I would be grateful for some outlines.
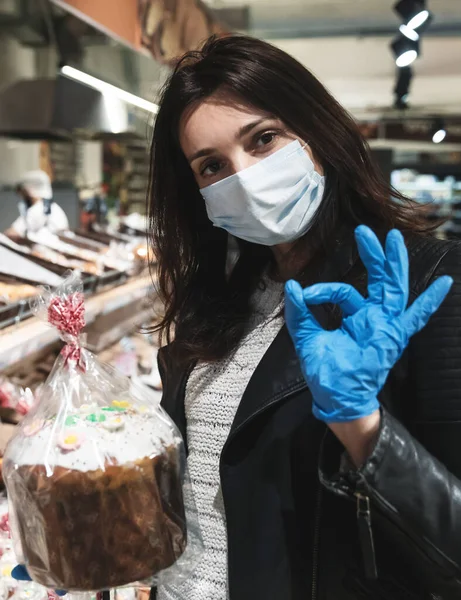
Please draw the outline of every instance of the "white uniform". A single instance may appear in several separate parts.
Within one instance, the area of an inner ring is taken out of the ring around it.
[[[44,204],[42,200],[39,200],[28,209],[25,217],[21,216],[15,220],[11,227],[19,236],[23,237],[26,232],[35,233],[44,228],[55,234],[65,230],[69,229],[69,224],[65,213],[60,206],[53,202],[51,205],[51,212],[48,216],[44,214]]]
[[[41,170],[36,170],[25,173],[18,185],[27,193],[29,197],[38,200],[28,208],[27,212],[14,221],[10,228],[19,236],[24,237],[26,233],[30,233],[35,234],[44,229],[54,234],[69,229],[69,224],[66,215],[60,206],[51,202],[50,214],[44,215],[44,204],[43,200],[51,200],[53,195],[50,178],[47,173]]]

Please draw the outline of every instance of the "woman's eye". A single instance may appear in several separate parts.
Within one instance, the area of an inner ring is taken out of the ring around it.
[[[256,142],[256,146],[260,148],[269,145],[273,142],[276,137],[276,132],[265,132],[259,136]]]
[[[203,176],[212,176],[219,172],[221,168],[221,163],[217,161],[212,161],[214,162],[209,163],[202,169],[201,174]]]

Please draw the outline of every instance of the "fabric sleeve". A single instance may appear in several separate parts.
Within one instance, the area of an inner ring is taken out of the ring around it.
[[[51,214],[49,215],[47,223],[49,228],[52,233],[60,232],[69,229],[69,223],[66,214],[60,206],[53,202],[51,209]]]

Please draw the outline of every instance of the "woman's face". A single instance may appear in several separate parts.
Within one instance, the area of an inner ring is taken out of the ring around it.
[[[192,169],[199,188],[203,188],[249,167],[295,140],[299,140],[303,146],[307,140],[302,140],[281,121],[269,114],[244,104],[236,97],[222,92],[212,96],[184,114],[180,123],[180,142],[182,150]],[[323,169],[313,156],[308,145],[305,150],[314,162],[317,172],[323,175]]]

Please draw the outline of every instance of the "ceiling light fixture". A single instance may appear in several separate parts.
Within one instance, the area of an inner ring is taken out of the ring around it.
[[[419,40],[412,40],[400,33],[391,43],[391,48],[394,54],[396,65],[401,68],[406,67],[413,63],[419,55]]]
[[[401,110],[409,107],[407,103],[412,73],[410,66],[420,55],[420,42],[421,34],[428,26],[432,19],[432,14],[426,7],[426,0],[400,0],[394,5],[394,9],[401,18],[403,22],[399,28],[399,32],[390,45],[398,68],[397,73],[397,82],[394,91],[395,99],[394,104],[394,108]]]
[[[399,15],[407,26],[411,29],[417,29],[428,24],[432,17],[430,11],[426,9],[425,1],[419,0],[399,0],[395,6],[394,9]]]
[[[442,119],[437,119],[434,123],[434,125],[432,129],[432,139],[433,143],[437,144],[440,143],[446,138],[447,132],[445,128],[445,125]]]
[[[417,14],[408,22],[407,26],[412,29],[417,29],[421,27],[428,20],[430,16],[430,14],[428,10],[422,10]]]
[[[397,82],[394,91],[395,98],[394,107],[399,110],[404,110],[408,108],[408,97],[409,99],[411,81],[413,76],[412,68],[408,66],[408,67],[399,68]]]
[[[105,94],[112,94],[116,96],[120,99],[132,105],[154,114],[158,114],[159,106],[140,97],[130,93],[118,87],[92,76],[73,67],[67,65],[62,67],[61,73],[65,76],[85,84]]]
[[[418,41],[420,36],[419,35],[414,29],[412,29],[407,25],[401,25],[399,29],[399,30],[404,36],[413,41]]]

